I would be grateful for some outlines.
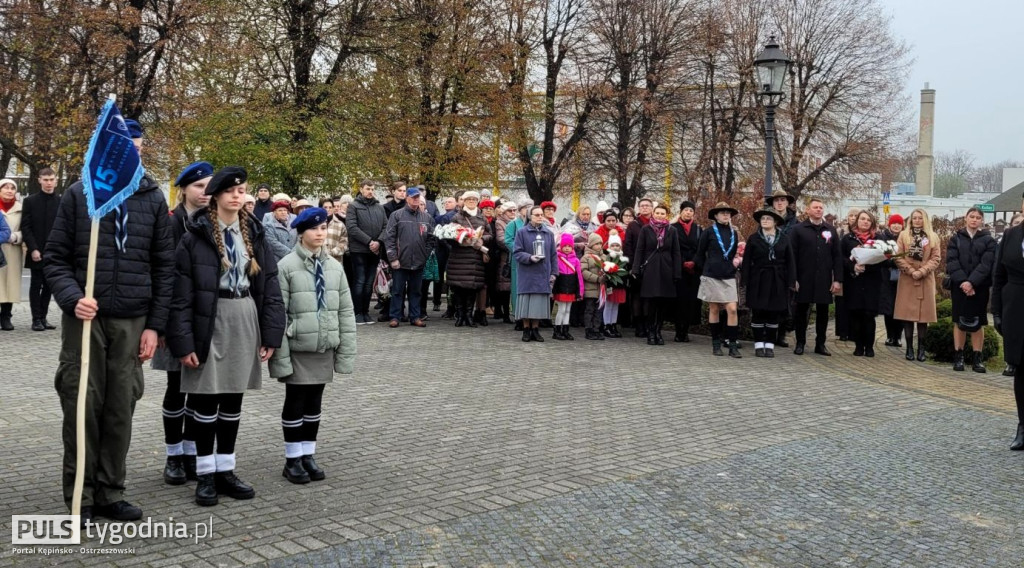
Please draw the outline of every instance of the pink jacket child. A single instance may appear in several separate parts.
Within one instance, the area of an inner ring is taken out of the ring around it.
[[[555,302],[573,302],[584,295],[584,283],[581,264],[574,252],[564,253],[562,247],[574,247],[574,236],[564,232],[560,238],[558,252],[558,261],[559,275],[556,280],[553,291]]]

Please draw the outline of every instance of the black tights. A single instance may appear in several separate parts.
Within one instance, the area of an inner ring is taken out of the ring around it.
[[[214,454],[214,446],[216,445],[217,454],[234,454],[237,435],[239,427],[243,393],[229,393],[225,394],[190,394],[187,398],[187,404],[194,418],[194,429],[197,456],[210,456]]]
[[[648,325],[653,327],[653,331],[660,331],[665,320],[673,315],[673,305],[676,298],[667,298],[660,297],[656,298],[646,298],[642,300],[643,306],[643,315]]]
[[[914,330],[915,322],[904,322],[904,334],[906,343],[908,348],[912,346],[913,342]],[[926,332],[928,324],[926,323],[916,323],[919,346]]]
[[[752,310],[751,319],[751,326],[756,347],[758,343],[762,343],[767,344],[773,348],[778,334],[779,323],[785,312],[781,311],[765,310]]]
[[[285,443],[316,442],[321,418],[322,398],[326,384],[286,384],[286,393],[281,418],[284,439]]]
[[[176,445],[184,440],[193,441],[193,420],[186,407],[186,394],[180,391],[181,371],[167,371],[167,387],[163,398],[162,411],[165,440],[166,445]]]
[[[1024,365],[1017,365],[1014,375],[1014,393],[1018,417],[1019,424],[1024,424]]]

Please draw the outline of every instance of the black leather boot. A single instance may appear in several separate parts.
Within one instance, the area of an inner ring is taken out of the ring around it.
[[[925,350],[923,346],[923,341],[920,339],[918,340],[917,359],[920,362],[925,362],[926,358]]]
[[[1024,424],[1019,423],[1017,427],[1016,435],[1010,447],[1011,450],[1018,451],[1024,450]]]
[[[912,343],[908,342],[905,355],[906,360],[910,361],[914,361],[915,359],[914,351]]]
[[[553,332],[552,339],[557,340],[565,340],[562,332],[562,325],[555,325],[553,328]]]
[[[977,373],[987,373],[987,368],[984,366],[984,362],[982,358],[982,353],[976,350],[973,354],[973,359],[972,370]]]
[[[734,341],[730,341],[729,348],[729,356],[735,358],[743,358],[739,351],[738,342]]]
[[[235,499],[243,500],[252,499],[255,495],[254,489],[240,480],[232,471],[227,471],[223,472],[216,472],[215,477],[216,489],[218,494],[223,494],[231,497]]]
[[[311,479],[310,476],[304,468],[301,462],[301,458],[286,458],[286,462],[282,474],[288,481],[294,484],[304,484],[309,483]]]
[[[954,355],[953,370],[956,371],[961,372],[965,370],[964,361],[964,351],[965,350],[961,349],[956,350]]]
[[[712,339],[713,355],[718,356],[724,356],[722,349],[722,343],[720,339]]]
[[[523,328],[522,333],[523,331],[522,340],[524,342],[528,342],[532,340],[532,337],[531,328]]]
[[[614,324],[610,327],[612,327],[611,337],[614,338],[622,338],[622,335],[618,328],[618,324]]]
[[[313,455],[304,455],[301,459],[302,468],[309,474],[309,478],[314,481],[317,481],[325,479],[326,475],[323,469],[318,466]]]
[[[218,495],[216,487],[215,476],[214,472],[197,476],[197,484],[195,494],[195,501],[197,505],[204,506],[212,506],[218,504]]]
[[[0,316],[0,329],[7,331],[12,331],[15,329],[13,325],[11,316],[7,315],[3,316]]]
[[[185,455],[181,456],[182,460],[182,465],[186,475],[186,480],[193,481],[197,480],[196,467],[196,455]]]
[[[536,342],[544,342],[545,340],[541,335],[538,328],[530,328],[532,340]]]
[[[571,327],[570,325],[563,325],[563,338],[566,340],[575,340],[574,336],[572,336],[570,331]]]
[[[183,456],[167,456],[163,477],[166,484],[175,486],[185,484],[187,480],[186,472],[183,466]]]

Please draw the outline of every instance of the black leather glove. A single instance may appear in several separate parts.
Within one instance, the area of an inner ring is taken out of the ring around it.
[[[1001,316],[999,315],[993,315],[993,323],[996,331],[1002,336],[1003,332],[1002,333]]]

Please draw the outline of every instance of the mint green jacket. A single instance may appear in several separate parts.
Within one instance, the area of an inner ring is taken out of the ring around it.
[[[318,315],[315,286],[313,254],[303,247],[300,243],[278,263],[278,275],[280,282],[281,292],[287,315],[285,334],[281,347],[276,350],[269,363],[270,377],[281,378],[293,375],[291,352],[334,352],[334,369],[336,373],[347,374],[353,373],[356,354],[356,328],[352,298],[341,263],[334,259],[324,250],[320,254],[326,285],[326,307]]]

